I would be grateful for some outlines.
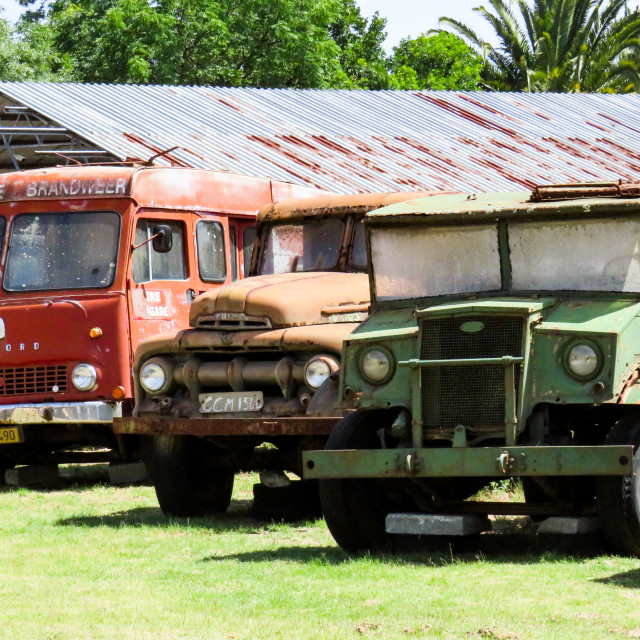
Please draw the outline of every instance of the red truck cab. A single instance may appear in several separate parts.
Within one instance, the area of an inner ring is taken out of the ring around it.
[[[0,470],[22,464],[124,459],[126,452],[117,442],[110,425],[115,416],[128,415],[132,407],[132,358],[139,341],[152,335],[175,332],[187,325],[191,301],[205,290],[242,278],[246,264],[248,270],[256,213],[260,207],[279,200],[319,193],[315,190],[274,181],[204,170],[143,166],[77,166],[0,174],[0,235],[3,239],[0,264]]]

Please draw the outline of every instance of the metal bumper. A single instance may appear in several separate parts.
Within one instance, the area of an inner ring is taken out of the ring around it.
[[[109,403],[96,401],[88,402],[66,403],[46,403],[26,405],[22,404],[16,405],[0,405],[0,424],[14,424],[18,425],[59,423],[92,424],[111,423],[114,418],[122,414],[122,404],[114,402]]]
[[[155,435],[164,434],[206,436],[274,436],[278,435],[297,436],[329,435],[341,417],[298,417],[276,418],[155,418],[137,417],[115,418],[113,426],[115,433],[126,434]]]
[[[372,450],[354,450],[308,451],[303,453],[304,479],[355,478],[485,477],[540,476],[633,475],[633,447],[629,445],[604,446],[504,447]]]

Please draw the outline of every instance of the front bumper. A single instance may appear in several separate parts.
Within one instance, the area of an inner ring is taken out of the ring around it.
[[[603,446],[543,446],[407,449],[307,451],[303,453],[304,479],[359,478],[485,477],[626,475],[633,475],[633,447],[629,445]]]
[[[111,423],[114,418],[122,415],[122,403],[111,402],[89,401],[87,402],[65,403],[52,403],[4,405],[0,406],[0,424],[12,425],[43,424],[61,423],[66,424],[98,424]]]
[[[137,417],[115,418],[113,425],[114,433],[125,434],[154,435],[164,434],[206,436],[277,436],[281,435],[290,436],[302,436],[329,435],[337,423],[341,420],[341,416],[334,417],[303,417],[269,418],[156,418]]]

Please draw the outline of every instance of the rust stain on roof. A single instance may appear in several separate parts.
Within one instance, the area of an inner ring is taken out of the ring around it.
[[[416,94],[419,98],[437,106],[453,114],[463,118],[488,129],[498,131],[509,136],[518,136],[517,132],[511,129],[502,126],[480,116],[472,112],[444,100],[431,95],[420,94]]]
[[[162,154],[162,158],[169,160],[173,166],[190,167],[191,165],[175,157],[175,155],[171,153],[164,153],[165,150],[150,143],[146,140],[136,135],[128,133],[121,134],[127,139],[140,145],[148,149],[154,153],[152,154]]]

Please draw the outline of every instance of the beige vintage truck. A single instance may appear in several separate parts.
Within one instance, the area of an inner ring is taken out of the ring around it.
[[[260,212],[249,278],[201,295],[192,304],[189,328],[169,337],[163,335],[144,342],[137,351],[134,369],[136,404],[133,417],[116,420],[115,431],[123,437],[138,437],[153,480],[161,509],[169,516],[194,516],[225,511],[230,501],[235,474],[239,471],[260,471],[261,483],[254,487],[254,508],[267,504],[270,513],[282,517],[296,515],[301,504],[309,512],[317,510],[315,484],[290,479],[285,472],[301,476],[301,451],[321,447],[342,414],[336,409],[342,340],[368,315],[369,286],[362,216],[371,209],[430,194],[414,192],[322,197],[284,202],[266,207]]]

